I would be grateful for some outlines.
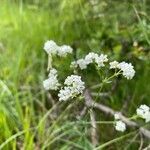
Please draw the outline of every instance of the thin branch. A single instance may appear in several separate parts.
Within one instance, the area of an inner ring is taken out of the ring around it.
[[[140,145],[138,150],[142,150],[143,144],[144,143],[143,140],[143,134],[140,133]]]
[[[141,127],[135,122],[130,120],[119,112],[115,111],[109,107],[102,104],[100,104],[96,102],[93,101],[89,91],[87,88],[84,93],[85,101],[87,106],[89,107],[96,108],[103,112],[107,114],[109,114],[113,116],[115,115],[113,114],[119,113],[120,119],[125,123],[127,123],[125,124],[131,127],[138,128],[139,128],[139,132],[141,133],[146,137],[150,139],[150,131],[144,128],[145,127]]]
[[[97,127],[96,123],[95,114],[93,110],[90,111],[91,127],[91,137],[92,143],[95,147],[98,143],[98,138],[97,131]]]

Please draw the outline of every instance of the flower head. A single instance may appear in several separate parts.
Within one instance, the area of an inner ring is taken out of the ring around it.
[[[87,65],[94,62],[95,60],[95,58],[99,57],[97,56],[99,55],[93,52],[91,52],[85,56],[85,61]]]
[[[122,70],[122,72],[123,76],[127,78],[128,79],[132,79],[134,77],[135,73],[134,67],[133,67],[131,63],[122,62],[118,64],[118,68]]]
[[[60,85],[57,78],[57,70],[53,68],[50,70],[50,72],[48,76],[49,78],[43,81],[43,85],[46,91],[47,90],[57,90]]]
[[[110,65],[110,69],[113,69],[118,68],[119,63],[117,61],[114,61],[109,63]]]
[[[85,60],[83,59],[79,59],[78,61],[77,59],[77,64],[78,64],[81,70],[86,69],[87,68],[87,64]]]
[[[100,56],[97,54],[93,52],[91,52],[85,56],[85,58],[80,59],[76,61],[76,63],[80,68],[82,70],[87,68],[87,64],[88,65],[92,63],[96,63],[98,66],[99,67],[103,67],[104,66],[104,62],[107,62],[108,61],[107,56],[108,55],[101,54]],[[75,62],[71,63],[72,64]],[[76,65],[75,67],[77,67]]]
[[[126,129],[126,125],[123,121],[119,120],[120,121],[116,121],[115,128],[118,132],[119,131],[124,132]]]
[[[54,41],[50,40],[48,41],[46,41],[44,45],[44,50],[49,54],[56,54],[58,50],[59,47],[57,45]]]
[[[48,77],[56,76],[57,78],[57,70],[54,68],[52,68],[49,73]]]
[[[74,95],[82,93],[84,89],[85,88],[84,83],[81,79],[81,77],[77,75],[70,75],[72,76],[68,76],[65,81],[64,84],[68,86],[71,86],[72,93],[75,93],[72,95],[76,94]]]
[[[58,54],[56,55],[63,57],[67,57],[65,56],[69,53],[72,53],[73,50],[70,46],[66,45],[58,46],[54,41],[50,40],[48,41],[46,41],[44,45],[44,50],[49,54],[55,55]]]
[[[82,93],[85,87],[84,84],[84,82],[82,82],[81,77],[77,75],[70,75],[72,76],[68,76],[65,81],[64,84],[67,85],[63,88],[65,89],[61,89],[58,95],[59,99],[59,101],[65,101],[69,99],[69,98],[73,98],[73,97],[77,96],[77,95]]]
[[[70,88],[71,87],[63,87],[65,88],[60,90],[58,95],[59,99],[59,101],[65,101],[72,97],[72,92]]]
[[[141,105],[138,109],[137,107],[136,113],[137,111],[137,115],[146,120],[145,121],[145,122],[149,122],[150,120],[150,107],[149,107],[146,105]]]
[[[71,47],[67,45],[62,45],[64,46],[60,46],[58,50],[58,55],[62,57],[66,57],[66,56],[68,53],[72,53],[73,49]]]
[[[105,62],[109,61],[108,60],[107,55],[101,54],[101,55],[95,58],[95,61],[98,65],[98,67],[102,67],[105,66],[104,63]]]

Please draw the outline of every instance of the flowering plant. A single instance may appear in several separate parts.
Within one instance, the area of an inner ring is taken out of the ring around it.
[[[108,83],[112,83],[112,80],[117,77],[121,75],[127,79],[127,80],[131,80],[135,75],[135,71],[133,65],[130,63],[124,62],[119,62],[115,60],[113,61],[109,61],[108,56],[104,54],[99,54],[92,52],[91,52],[84,57],[77,60],[71,62],[70,67],[73,71],[73,73],[67,77],[66,78],[63,85],[59,82],[59,78],[56,69],[52,67],[53,65],[52,66],[53,61],[52,60],[54,55],[58,55],[60,57],[67,57],[68,54],[72,54],[73,53],[73,49],[69,46],[68,45],[58,46],[54,41],[50,40],[51,41],[47,41],[44,45],[44,49],[47,53],[49,57],[48,66],[49,76],[48,74],[48,79],[44,80],[43,83],[45,90],[54,90],[58,91],[58,95],[59,101],[67,101],[74,98],[78,98],[79,95],[81,95],[85,102],[86,107],[89,107],[90,109],[94,108],[98,108],[102,111],[106,113],[108,113],[114,116],[114,120],[113,123],[116,130],[119,131],[123,132],[127,129],[126,126],[127,126],[139,127],[139,128],[141,133],[142,132],[145,136],[150,137],[150,132],[148,131],[144,128],[141,127],[135,122],[131,120],[135,120],[140,117],[144,119],[146,123],[150,121],[150,108],[146,105],[141,105],[138,109],[137,107],[137,111],[136,115],[135,115],[130,118],[123,116],[120,112],[116,112],[110,108],[102,104],[97,103],[97,99],[93,100],[89,89],[94,89],[98,88],[99,90],[97,97],[99,97],[101,90],[104,85]],[[79,69],[81,72],[89,67],[90,67],[90,63],[94,65],[100,77],[102,76],[99,72],[105,68],[107,69],[107,71],[113,72],[110,77],[109,75],[108,77],[108,73],[103,77],[99,84],[87,88],[86,83],[82,80],[84,80],[79,73]],[[91,123],[92,121],[94,125],[96,127],[95,119],[91,119]],[[146,133],[145,130],[149,134],[144,134]]]

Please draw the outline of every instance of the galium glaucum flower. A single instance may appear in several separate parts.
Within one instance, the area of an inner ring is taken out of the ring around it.
[[[146,105],[141,105],[138,109],[137,107],[136,113],[137,111],[137,115],[146,120],[145,121],[145,122],[149,122],[150,120],[150,107],[149,107]]]
[[[65,101],[72,97],[72,92],[70,87],[63,87],[65,88],[60,90],[58,95],[59,99],[59,101]]]
[[[115,61],[109,63],[110,65],[110,69],[114,69],[118,68],[119,62]]]
[[[63,45],[59,47],[58,51],[58,55],[62,57],[67,57],[65,56],[69,53],[72,53],[73,49],[69,46],[67,45]]]
[[[120,118],[120,117],[119,113],[115,113],[114,116],[115,120],[119,120]]]
[[[48,41],[46,41],[44,45],[44,49],[50,56],[50,54],[54,55],[58,54],[57,55],[61,57],[66,57],[68,53],[72,53],[73,49],[71,47],[67,45],[58,46],[54,41],[50,40]]]
[[[58,50],[59,47],[58,46],[54,41],[50,40],[48,41],[46,41],[44,45],[44,50],[49,54],[56,54]]]
[[[95,60],[95,58],[99,57],[97,56],[99,55],[93,52],[91,52],[85,56],[85,61],[87,65],[94,62]]]
[[[62,89],[60,90],[58,95],[59,99],[59,101],[65,101],[69,99],[70,98],[72,98],[82,93],[85,88],[84,83],[81,79],[81,77],[77,75],[70,75],[72,76],[68,76],[65,81],[64,83],[66,86]]]
[[[98,67],[104,67],[105,66],[104,63],[105,62],[109,61],[108,60],[107,55],[101,54],[101,55],[95,58],[95,62],[97,63]]]
[[[60,85],[57,78],[57,70],[53,68],[50,70],[50,72],[48,76],[49,78],[43,81],[43,86],[45,89],[46,90],[57,90]]]
[[[64,84],[70,87],[71,89],[72,94],[73,96],[79,94],[83,92],[84,88],[85,88],[84,83],[81,79],[81,76],[75,75],[70,75],[72,76],[68,76],[65,81]]]
[[[115,129],[118,131],[124,132],[126,129],[126,125],[122,120],[121,122],[120,115],[119,113],[115,113],[114,115],[115,121]]]
[[[120,121],[116,121],[115,128],[118,132],[119,131],[124,132],[126,129],[126,125],[123,121],[119,120]]]
[[[122,62],[118,64],[118,68],[122,71],[122,75],[126,78],[128,79],[132,79],[134,77],[135,73],[134,67],[133,67],[131,63]]]
[[[82,91],[83,91],[85,87],[84,88],[84,83],[81,79],[81,76],[75,75],[70,75],[72,76],[68,76],[65,81],[64,84],[68,86],[72,86],[75,90],[77,90],[78,93],[82,93]]]
[[[97,67],[101,67],[105,66],[104,63],[108,61],[107,57],[108,56],[103,54],[99,55],[97,53],[91,52],[84,57],[86,58],[82,58],[76,61],[76,65],[75,62],[72,62],[71,64],[72,68],[74,64],[75,69],[78,65],[79,66],[81,70],[85,69],[88,67],[86,66],[92,63],[95,63],[99,66]]]
[[[79,59],[78,61],[77,59],[77,64],[78,64],[81,70],[86,69],[87,68],[87,64],[85,60],[83,59]]]

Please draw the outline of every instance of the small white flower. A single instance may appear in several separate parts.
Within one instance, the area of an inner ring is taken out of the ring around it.
[[[64,84],[68,85],[66,86],[71,86],[76,89],[77,89],[80,94],[84,89],[85,87],[84,86],[84,82],[82,82],[81,77],[77,75],[70,75],[72,76],[68,76],[65,81]]]
[[[132,79],[134,77],[135,73],[134,67],[133,67],[131,63],[121,62],[120,64],[119,62],[118,68],[122,70],[122,72],[123,76],[127,78],[128,79]]]
[[[58,55],[62,57],[66,57],[68,53],[72,53],[73,50],[70,46],[66,45],[62,45],[64,46],[60,46],[58,50]]]
[[[57,70],[54,68],[52,68],[49,73],[48,77],[57,76]]]
[[[78,64],[81,70],[86,69],[87,68],[87,64],[85,60],[83,59],[79,59],[78,61],[77,59],[77,64]]]
[[[54,41],[50,40],[48,41],[46,41],[44,45],[44,50],[49,54],[56,55],[56,54],[62,57],[67,57],[65,56],[69,53],[72,53],[73,50],[70,46],[66,45],[58,46]]]
[[[54,41],[50,40],[48,41],[46,41],[44,45],[44,50],[49,54],[56,54],[58,50],[59,47],[57,45]]]
[[[115,120],[119,120],[120,118],[120,117],[119,113],[115,113],[114,116]]]
[[[95,52],[90,52],[89,54],[85,56],[85,61],[87,65],[94,62],[96,57],[98,57],[98,54],[94,53]]]
[[[56,77],[52,78],[49,78],[43,81],[43,85],[46,91],[47,90],[57,90],[59,86],[59,85],[58,81]]]
[[[96,64],[100,67],[103,67],[104,66],[104,62],[107,62],[108,61],[107,56],[108,55],[101,54],[99,57],[98,54],[91,52],[90,53],[86,55],[84,59],[81,59],[77,60],[77,64],[78,64],[81,70],[85,69],[88,67],[86,66],[92,63],[98,63]]]
[[[57,90],[60,85],[57,78],[57,70],[53,68],[50,70],[50,72],[48,76],[49,78],[43,81],[43,86],[45,89],[46,90]]]
[[[114,61],[109,63],[110,65],[110,69],[113,69],[118,68],[119,63],[117,61]]]
[[[137,111],[137,115],[146,120],[145,121],[145,122],[149,122],[150,120],[150,107],[149,107],[146,105],[141,105],[138,109],[137,107],[136,113]]]
[[[146,112],[145,115],[145,122],[147,122],[145,123],[150,122],[150,111],[148,112]]]
[[[59,101],[65,101],[72,97],[72,92],[70,88],[71,87],[63,87],[65,88],[60,90],[58,95],[59,99]]]
[[[51,80],[47,79],[43,81],[43,88],[44,86],[45,90],[49,90],[50,88],[49,84],[50,85],[51,84]]]
[[[126,129],[126,125],[123,121],[119,120],[120,121],[116,121],[115,128],[118,132],[119,131],[124,132]]]
[[[82,82],[81,77],[77,75],[70,75],[72,76],[68,76],[65,81],[64,84],[67,85],[63,88],[65,89],[61,89],[58,95],[59,99],[59,101],[65,101],[69,99],[69,98],[73,98],[73,97],[77,96],[77,95],[82,93],[85,87],[84,84],[84,82]]]
[[[95,61],[98,65],[98,67],[102,67],[105,66],[104,63],[105,62],[109,61],[108,60],[107,55],[101,54],[101,55],[95,58]]]

